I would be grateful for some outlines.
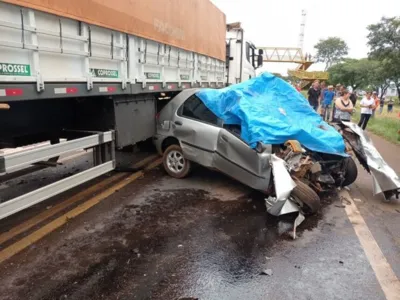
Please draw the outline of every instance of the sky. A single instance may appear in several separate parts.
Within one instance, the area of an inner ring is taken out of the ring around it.
[[[367,25],[379,22],[382,16],[391,17],[396,15],[400,17],[400,0],[338,0],[332,1],[298,0],[210,0],[225,13],[228,23],[240,21],[245,32],[246,37],[258,47],[297,47],[300,33],[301,13],[303,9],[307,12],[303,52],[315,54],[314,46],[321,39],[334,36],[342,38],[350,48],[348,57],[355,58],[362,58],[367,56],[369,50],[367,44]],[[295,67],[296,65],[281,63],[268,63],[262,68],[267,71],[285,74],[287,70]],[[314,64],[309,70],[323,70],[324,65]]]

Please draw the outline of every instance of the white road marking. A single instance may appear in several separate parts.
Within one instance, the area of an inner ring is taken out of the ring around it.
[[[361,214],[355,204],[352,198],[346,190],[342,190],[339,195],[349,199],[349,204],[345,206],[345,210],[363,249],[379,283],[385,295],[387,300],[400,300],[400,282],[378,245]]]

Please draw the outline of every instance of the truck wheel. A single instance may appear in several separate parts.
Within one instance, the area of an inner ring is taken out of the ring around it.
[[[163,164],[166,171],[172,177],[180,179],[186,177],[189,173],[191,169],[191,163],[189,160],[185,159],[181,148],[179,145],[171,145],[164,151],[163,158]]]
[[[294,179],[295,183],[296,181],[296,186],[292,191],[291,195],[298,203],[301,207],[304,214],[306,215],[310,215],[315,213],[319,210],[320,206],[320,199],[316,192],[304,183],[299,180],[295,178]]]
[[[343,180],[342,186],[347,186],[351,184],[356,180],[358,175],[358,171],[357,166],[354,161],[351,157],[347,157],[344,163],[346,168],[344,182]]]

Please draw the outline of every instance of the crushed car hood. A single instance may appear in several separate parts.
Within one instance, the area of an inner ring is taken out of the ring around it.
[[[211,111],[229,125],[241,125],[241,138],[253,148],[260,142],[266,144],[282,144],[289,140],[297,140],[305,147],[313,151],[346,156],[343,138],[335,129],[326,123],[322,119],[311,107],[306,99],[287,82],[269,73],[264,73],[259,76],[244,82],[221,89],[206,89],[200,90],[196,94]]]

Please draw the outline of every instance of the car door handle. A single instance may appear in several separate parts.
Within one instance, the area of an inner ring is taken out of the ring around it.
[[[223,135],[222,134],[221,139],[224,140],[226,142],[230,141],[229,140],[227,136]]]
[[[180,121],[175,121],[174,124],[177,125],[181,126],[182,124],[182,122]]]

